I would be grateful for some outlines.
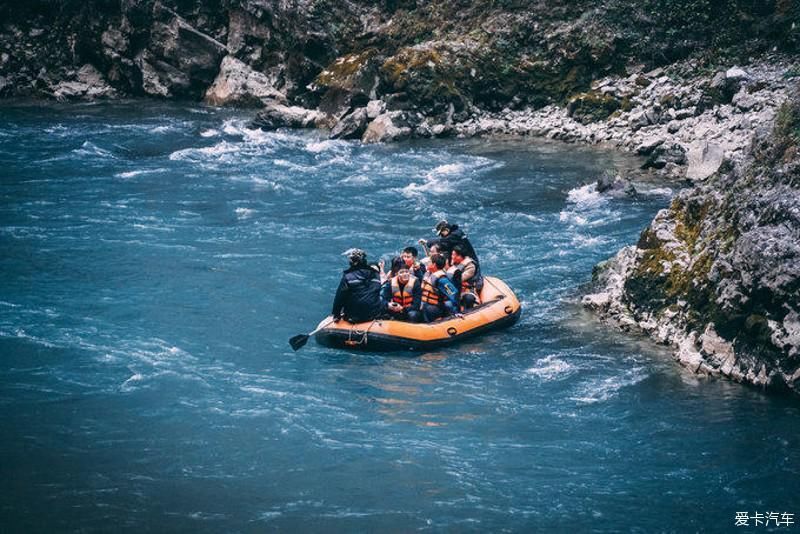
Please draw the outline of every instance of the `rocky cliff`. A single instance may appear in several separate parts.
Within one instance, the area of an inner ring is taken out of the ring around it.
[[[680,121],[729,105],[722,115],[754,111],[756,125],[769,120],[782,88],[775,85],[796,65],[781,58],[798,50],[800,6],[790,0],[745,1],[737,0],[611,0],[599,4],[585,0],[520,1],[516,0],[383,0],[379,2],[316,0],[32,0],[23,4],[7,2],[0,5],[0,96],[45,96],[61,99],[148,95],[163,98],[204,99],[211,104],[268,107],[255,123],[263,128],[312,125],[331,129],[331,136],[378,141],[412,136],[467,135],[492,131],[508,131],[590,142],[609,142],[630,150],[638,149],[649,126],[661,126],[665,134],[654,160],[681,165],[690,143],[666,138],[681,129]],[[741,83],[724,75],[736,63],[752,63],[758,63],[746,92],[734,101]],[[616,126],[623,130],[617,136],[601,134]],[[552,127],[538,128],[542,119]]]
[[[796,95],[780,109],[772,132],[757,132],[746,161],[739,163],[726,162],[720,171],[701,186],[682,192],[642,233],[637,245],[623,249],[616,257],[595,269],[596,292],[583,298],[584,305],[596,311],[605,320],[624,329],[642,331],[662,342],[675,346],[676,359],[697,373],[727,377],[760,386],[789,389],[800,394],[800,94]]]

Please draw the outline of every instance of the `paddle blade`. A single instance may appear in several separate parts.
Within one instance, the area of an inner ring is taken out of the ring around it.
[[[310,336],[306,334],[300,334],[290,338],[289,342],[294,351],[296,351],[303,347],[307,342]]]

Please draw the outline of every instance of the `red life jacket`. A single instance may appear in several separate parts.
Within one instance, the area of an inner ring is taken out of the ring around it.
[[[409,277],[409,281],[402,287],[400,287],[398,277],[394,276],[391,280],[392,301],[401,305],[405,310],[411,307],[413,300],[413,293],[417,283],[418,283],[418,279],[413,275]]]

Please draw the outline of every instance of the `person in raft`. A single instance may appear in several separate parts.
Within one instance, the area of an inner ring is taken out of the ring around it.
[[[430,257],[430,262],[422,282],[422,292],[421,296],[423,319],[428,323],[445,316],[457,313],[458,309],[458,290],[448,278],[444,269],[446,262],[445,257],[440,254],[435,254]]]
[[[460,304],[465,311],[480,303],[479,295],[483,287],[483,279],[479,267],[475,261],[470,257],[466,253],[463,246],[460,244],[454,247],[451,254],[451,262],[452,266],[448,269],[447,274],[460,290]]]
[[[421,281],[423,278],[427,268],[418,262],[418,248],[411,246],[404,248],[400,256],[405,265],[411,272],[411,273]]]
[[[382,291],[382,300],[391,318],[417,323],[422,319],[420,308],[422,291],[422,284],[416,276],[412,276],[410,271],[407,267],[402,266],[394,277],[390,279],[389,283],[384,284]]]
[[[438,245],[439,251],[442,254],[449,260],[451,252],[454,246],[461,244],[467,256],[471,258],[479,265],[479,261],[477,255],[472,245],[467,237],[457,224],[449,224],[446,220],[442,220],[437,223],[434,230],[438,237],[432,240],[419,239],[419,243],[429,250],[434,245]]]
[[[375,320],[381,313],[383,308],[380,295],[381,287],[380,272],[368,265],[366,253],[360,249],[350,249],[344,253],[348,258],[350,265],[344,272],[341,279],[333,302],[332,311],[333,318],[337,321],[344,318],[353,323]]]

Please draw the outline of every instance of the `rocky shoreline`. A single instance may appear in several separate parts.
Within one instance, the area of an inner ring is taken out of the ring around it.
[[[743,160],[726,160],[722,168],[704,184],[682,191],[642,233],[637,245],[627,247],[594,270],[594,291],[583,298],[583,306],[595,312],[605,322],[623,330],[641,332],[674,348],[676,360],[697,374],[719,376],[765,388],[786,389],[800,394],[800,203],[800,93],[796,93],[779,111],[773,128],[758,130]]]

